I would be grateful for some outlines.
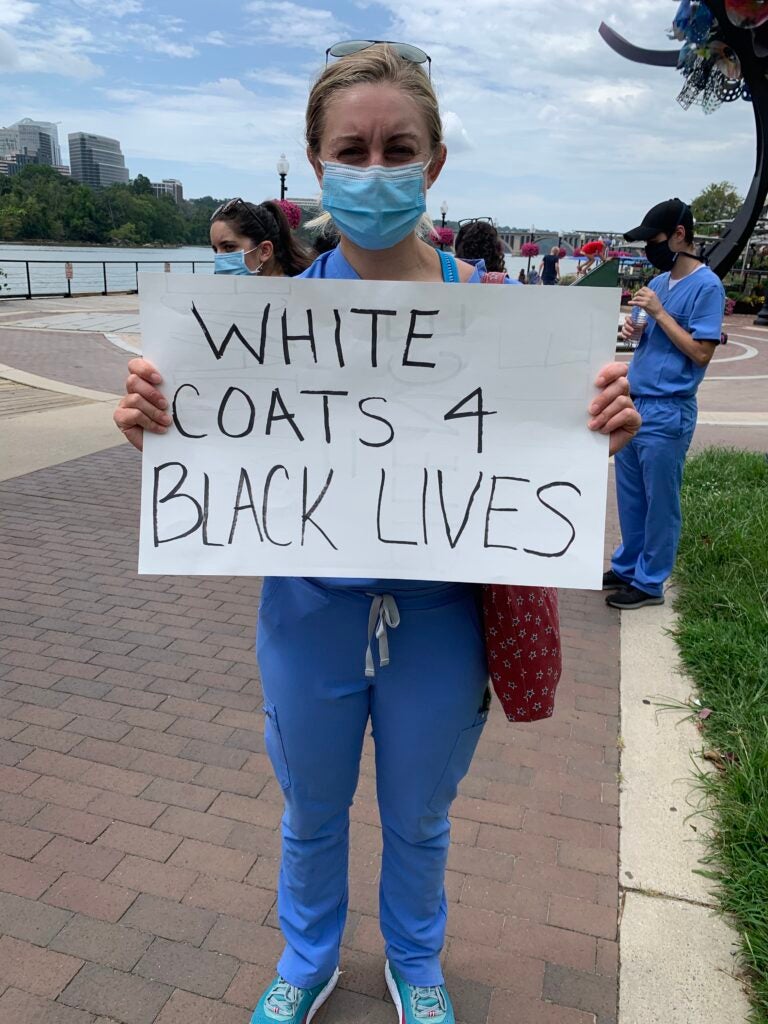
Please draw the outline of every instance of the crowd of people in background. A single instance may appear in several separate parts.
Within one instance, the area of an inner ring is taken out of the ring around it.
[[[211,219],[210,240],[215,256],[216,273],[261,274],[265,276],[295,276],[307,268],[315,257],[333,249],[338,245],[340,237],[334,221],[324,214],[303,225],[310,240],[303,242],[286,217],[284,201],[268,200],[256,205],[237,197],[219,206]],[[509,281],[504,245],[494,224],[488,218],[474,218],[461,224],[454,241],[454,251],[457,258],[472,265],[485,277],[499,275]],[[554,246],[541,259],[538,267],[520,268],[515,284],[553,286],[561,283],[560,262],[566,251],[558,246]],[[606,246],[602,238],[584,244],[579,252],[585,258],[577,267],[577,276],[583,275],[605,258]],[[423,232],[429,241],[443,249],[441,237],[434,232],[429,217],[424,217]]]

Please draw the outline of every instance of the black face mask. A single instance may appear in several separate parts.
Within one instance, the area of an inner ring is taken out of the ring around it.
[[[662,272],[671,270],[674,265],[677,254],[672,251],[667,240],[659,242],[649,241],[645,247],[645,253],[647,258],[652,265]]]

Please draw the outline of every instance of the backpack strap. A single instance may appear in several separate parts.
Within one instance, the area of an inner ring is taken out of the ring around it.
[[[437,251],[440,259],[443,279],[443,283],[460,283],[460,276],[457,262],[454,256],[450,253],[438,249]]]

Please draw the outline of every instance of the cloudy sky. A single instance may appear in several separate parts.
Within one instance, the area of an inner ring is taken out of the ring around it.
[[[492,215],[502,224],[569,230],[582,228],[614,231],[630,227],[650,204],[675,194],[690,199],[712,180],[729,179],[744,193],[754,168],[754,129],[750,104],[739,102],[706,117],[698,107],[684,112],[675,101],[683,80],[676,71],[628,64],[608,49],[596,33],[602,19],[638,44],[661,48],[670,45],[665,34],[677,7],[675,0],[548,0],[469,0],[455,4],[439,0],[217,0],[0,0],[0,126],[26,116],[59,122],[63,152],[68,132],[82,130],[119,138],[131,173],[182,179],[187,195],[243,196],[257,201],[275,194],[279,184],[274,164],[282,151],[290,159],[289,194],[307,196],[317,191],[302,148],[302,113],[310,81],[323,64],[325,47],[340,39],[376,37],[414,42],[429,52],[443,113],[450,158],[427,203],[434,217],[444,199],[452,217]]]

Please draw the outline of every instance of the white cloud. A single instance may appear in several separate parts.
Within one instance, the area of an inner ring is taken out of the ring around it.
[[[80,79],[87,79],[99,76],[103,71],[82,50],[91,38],[87,29],[79,27],[53,24],[48,35],[39,35],[31,38],[17,34],[16,38],[0,29],[0,73],[45,73]]]
[[[171,57],[187,59],[196,56],[198,52],[195,47],[189,44],[183,44],[177,43],[171,40],[165,39],[158,35],[150,35],[144,37],[143,42],[144,48],[153,53],[163,54]]]
[[[442,116],[443,128],[445,142],[449,152],[454,153],[463,152],[474,148],[471,140],[458,114],[453,111],[444,111]]]
[[[19,25],[24,21],[32,16],[38,7],[37,3],[33,3],[28,0],[2,0],[2,4],[0,4],[0,27],[13,27]]]
[[[139,0],[75,0],[76,4],[80,7],[90,11],[96,11],[100,14],[120,18],[131,15],[140,13],[143,9],[143,3]]]
[[[19,60],[18,49],[14,40],[10,33],[0,29],[0,73],[18,69]]]
[[[203,37],[201,41],[210,45],[219,46],[223,46],[221,47],[232,45],[227,40],[221,31],[216,30],[210,32],[205,36]]]
[[[259,83],[263,85],[270,85],[277,88],[301,91],[305,98],[311,83],[310,76],[299,75],[276,67],[265,67],[246,73],[245,78]]]
[[[88,125],[89,130],[120,138],[132,174],[141,168],[143,160],[176,160],[180,165],[205,162],[212,166],[210,192],[217,194],[216,182],[223,170],[250,175],[263,174],[271,183],[276,158],[285,150],[292,164],[292,180],[310,180],[310,171],[304,155],[302,139],[304,96],[282,99],[279,103],[259,85],[249,88],[238,79],[225,77],[192,87],[143,88],[139,87],[109,87],[100,91],[109,108],[59,109],[55,118],[73,126]]]
[[[266,41],[285,43],[294,46],[307,46],[325,50],[325,40],[345,33],[344,25],[338,21],[332,11],[322,8],[305,6],[286,0],[250,0],[245,6],[245,11],[254,16],[253,23]]]

